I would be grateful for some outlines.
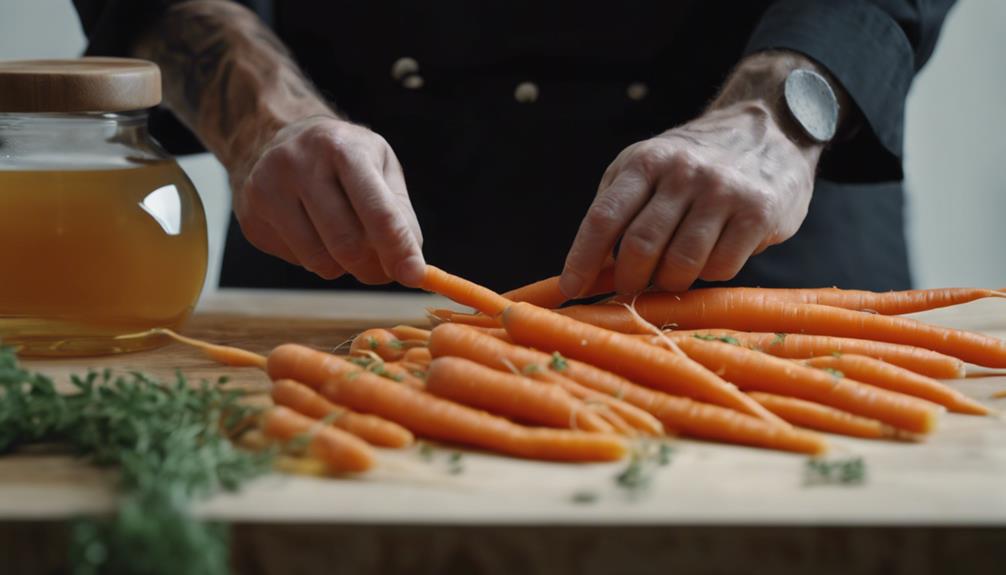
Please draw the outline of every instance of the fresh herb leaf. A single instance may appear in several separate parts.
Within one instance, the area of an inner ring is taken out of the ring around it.
[[[552,354],[551,360],[549,366],[552,370],[561,372],[568,368],[568,360],[557,351]]]
[[[636,496],[642,493],[651,485],[653,477],[660,468],[668,465],[672,460],[673,447],[666,441],[655,442],[642,442],[634,451],[627,466],[615,477],[616,485],[627,490],[631,496]]]
[[[429,444],[424,442],[420,442],[418,448],[418,454],[421,459],[428,462],[432,461],[434,454],[434,448]]]
[[[227,526],[198,521],[190,514],[190,502],[233,489],[270,468],[272,453],[252,453],[235,448],[229,437],[247,427],[256,410],[239,404],[240,394],[206,382],[193,386],[179,374],[173,382],[157,381],[137,372],[115,377],[110,370],[71,379],[75,392],[62,395],[48,377],[21,369],[12,350],[0,348],[0,454],[37,442],[65,442],[82,456],[99,465],[117,466],[122,497],[116,513],[110,518],[80,520],[71,527],[70,560],[76,574],[115,573],[188,573],[214,575],[228,573]]]
[[[460,474],[464,471],[463,456],[462,452],[454,451],[448,456],[448,473],[452,475]]]
[[[348,356],[346,359],[351,363],[361,367],[368,368],[375,362],[373,358],[364,356]]]
[[[803,482],[805,486],[830,485],[843,485],[850,486],[865,484],[867,472],[866,465],[862,457],[853,457],[845,459],[830,461],[814,458],[808,460],[805,465]]]
[[[658,448],[657,461],[660,466],[665,466],[670,464],[673,453],[673,448],[670,443],[665,442],[661,442]]]
[[[532,375],[539,372],[541,368],[538,364],[528,364],[521,370],[524,375]]]
[[[646,472],[643,458],[635,454],[633,454],[628,465],[615,478],[616,484],[634,494],[641,491],[650,485],[651,479],[651,474]]]
[[[723,335],[723,336],[711,334],[692,334],[695,338],[706,341],[717,341],[734,345],[740,345],[740,341],[735,337]]]

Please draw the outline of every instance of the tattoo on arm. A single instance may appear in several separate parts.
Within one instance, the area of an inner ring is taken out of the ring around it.
[[[156,62],[162,70],[165,104],[190,127],[230,171],[232,182],[242,182],[261,149],[278,130],[289,123],[308,116],[321,115],[336,116],[296,65],[285,46],[252,12],[232,2],[220,0],[192,0],[172,5],[135,48],[136,55]]]

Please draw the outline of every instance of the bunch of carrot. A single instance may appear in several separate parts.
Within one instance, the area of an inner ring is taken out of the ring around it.
[[[554,277],[501,295],[429,265],[423,287],[476,310],[474,315],[431,309],[440,324],[430,330],[407,326],[367,330],[354,339],[348,356],[338,356],[291,343],[278,346],[266,356],[190,340],[219,362],[263,368],[273,380],[272,397],[277,406],[262,415],[262,430],[275,439],[306,438],[305,449],[335,472],[367,470],[377,461],[372,447],[399,448],[411,444],[415,435],[520,457],[560,461],[611,461],[624,457],[633,438],[678,434],[708,440],[812,454],[825,452],[826,438],[813,430],[866,438],[917,438],[933,431],[943,410],[979,415],[988,414],[986,407],[934,378],[962,377],[965,361],[1006,368],[1006,343],[996,339],[892,316],[1004,294],[988,290],[928,290],[882,293],[833,290],[701,289],[679,294],[645,293],[633,300],[567,307]],[[587,294],[611,292],[611,273],[608,269]]]

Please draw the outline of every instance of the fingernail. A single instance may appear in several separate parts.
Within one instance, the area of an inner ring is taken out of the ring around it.
[[[420,256],[413,256],[408,257],[397,264],[394,277],[400,283],[408,287],[418,287],[422,282],[425,276],[425,260]]]
[[[568,270],[562,274],[559,283],[559,288],[566,297],[573,299],[577,297],[581,292],[583,288],[584,282],[583,278],[576,273]]]

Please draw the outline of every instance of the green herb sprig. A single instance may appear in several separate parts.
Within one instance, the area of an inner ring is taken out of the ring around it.
[[[241,393],[205,382],[193,387],[179,374],[173,382],[159,382],[137,372],[118,377],[107,371],[72,378],[73,393],[62,394],[48,377],[21,369],[12,350],[0,348],[0,455],[35,442],[57,442],[69,445],[76,454],[98,465],[118,466],[122,500],[116,512],[109,518],[87,518],[76,521],[72,528],[69,564],[80,575],[125,573],[136,574],[183,573],[201,575],[228,573],[227,529],[224,525],[198,521],[190,514],[190,503],[218,492],[233,490],[269,468],[272,452],[254,453],[237,449],[230,440],[252,417],[252,410],[237,403]]]
[[[814,458],[807,460],[804,469],[803,482],[805,486],[834,485],[854,486],[865,484],[867,476],[867,466],[862,457],[852,457],[850,458],[830,461]]]

